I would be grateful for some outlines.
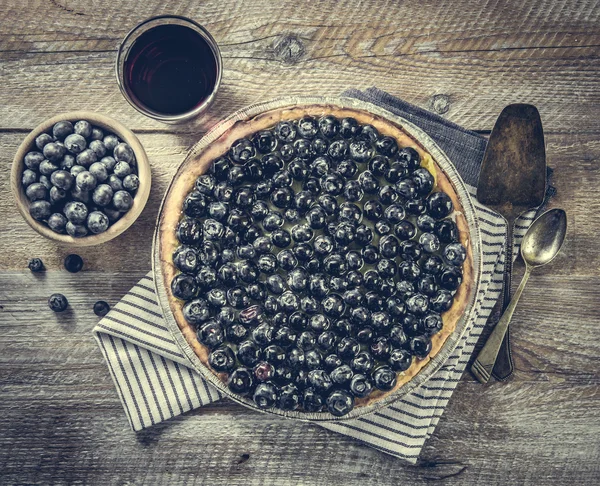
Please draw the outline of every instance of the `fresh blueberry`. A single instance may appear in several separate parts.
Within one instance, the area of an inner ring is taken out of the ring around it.
[[[459,234],[457,226],[455,222],[449,219],[444,219],[435,223],[434,230],[435,234],[437,235],[441,242],[446,243],[450,243],[458,241]]]
[[[74,125],[74,133],[78,134],[85,138],[89,138],[91,136],[92,132],[92,126],[88,121],[83,120],[76,122]]]
[[[414,225],[410,222],[406,220],[404,220],[395,225],[394,230],[397,237],[402,241],[411,240],[416,234],[416,229]]]
[[[31,202],[45,200],[48,198],[48,191],[46,187],[41,183],[37,182],[32,184],[27,187],[25,192],[27,197]]]
[[[123,180],[123,185],[125,189],[131,193],[135,192],[139,188],[140,182],[139,177],[135,174],[131,174],[126,176]]]
[[[233,370],[235,366],[235,357],[234,353],[230,347],[225,345],[216,349],[210,353],[208,360],[209,364],[215,371],[220,372],[229,372]]]
[[[342,390],[334,390],[328,397],[326,401],[327,408],[329,412],[333,415],[337,417],[343,416],[347,414],[353,409],[354,405],[354,399],[352,395],[346,391]]]
[[[43,150],[44,146],[54,141],[54,138],[50,135],[46,133],[41,133],[35,140],[35,144],[36,146],[40,151]]]
[[[66,147],[62,143],[58,142],[52,142],[45,145],[43,149],[43,156],[51,162],[59,162],[66,154]],[[39,160],[39,155],[36,155],[35,161]],[[27,166],[30,168],[34,168],[34,166]],[[38,166],[42,161],[40,159]]]
[[[359,398],[363,398],[367,396],[371,393],[373,389],[373,385],[370,379],[366,376],[362,374],[355,374],[350,383],[350,390],[355,397]]]
[[[298,121],[297,128],[299,135],[304,138],[310,139],[314,138],[317,134],[319,130],[319,126],[317,122],[313,117],[306,116]]]
[[[73,133],[74,129],[73,124],[68,121],[58,121],[53,127],[52,131],[53,135],[56,140],[63,140],[69,135]]]
[[[295,139],[297,131],[296,127],[293,122],[289,121],[281,121],[275,126],[274,131],[275,136],[281,141],[286,143],[291,142]]]
[[[23,187],[27,188],[29,186],[37,182],[37,173],[33,170],[29,169],[25,169],[27,170],[24,170],[22,175],[22,179],[21,179]]]
[[[107,216],[103,212],[99,211],[94,211],[89,214],[87,220],[87,226],[90,231],[94,234],[98,234],[102,233],[108,229],[109,225],[109,220]]]
[[[311,387],[304,390],[302,401],[302,405],[305,412],[310,412],[308,413],[316,412],[320,412],[323,407],[323,398],[321,394],[313,388]]]
[[[45,267],[41,259],[37,258],[34,258],[29,261],[28,266],[29,270],[34,273],[45,271]]]
[[[461,272],[459,268],[454,266],[446,266],[437,277],[440,285],[443,289],[451,291],[457,290],[462,282],[462,276]]]
[[[105,147],[108,151],[112,152],[120,142],[119,138],[115,135],[113,134],[109,134],[104,137],[103,142]],[[76,132],[77,134],[77,130],[75,130]]]
[[[103,317],[107,315],[110,310],[110,307],[108,303],[104,301],[98,301],[94,304],[93,308],[94,314],[99,317]]]
[[[40,163],[39,168],[39,173],[45,176],[49,176],[59,169],[58,165],[48,160],[44,160]]]
[[[66,217],[62,214],[58,213],[53,213],[48,219],[47,223],[50,229],[57,233],[61,233],[61,234],[66,232],[66,227],[67,221]]]
[[[78,134],[74,133],[67,136],[64,141],[64,144],[67,150],[76,155],[80,153],[87,148],[87,142],[85,138]]]
[[[88,208],[84,203],[76,201],[72,201],[67,203],[64,208],[64,213],[67,218],[71,223],[76,224],[82,224],[86,221],[88,214]]]
[[[100,159],[106,155],[107,151],[107,150],[102,140],[92,140],[89,144],[89,149],[96,153],[97,158]]]
[[[115,208],[116,209],[122,212],[128,211],[132,207],[133,203],[133,198],[127,191],[121,190],[114,193],[113,199],[112,203]]]
[[[194,277],[188,274],[178,274],[173,280],[171,285],[171,289],[174,296],[179,299],[186,301],[192,300],[196,295],[198,291],[198,286]]]
[[[367,170],[362,172],[358,177],[358,181],[365,193],[369,194],[373,194],[377,192],[379,188],[379,184],[376,178],[371,172]]]
[[[77,164],[87,168],[92,164],[98,161],[98,158],[95,152],[90,149],[86,149],[76,155]]]
[[[254,382],[252,373],[246,368],[241,367],[236,369],[229,375],[228,384],[229,389],[235,393],[243,395],[249,393],[252,389]]]
[[[254,394],[252,398],[258,407],[259,408],[269,408],[274,407],[279,399],[279,393],[277,387],[272,383],[259,383],[254,391]]]
[[[126,143],[120,143],[113,149],[113,157],[119,162],[124,162],[131,165],[135,163],[135,154],[132,148]]]
[[[440,248],[440,242],[438,238],[435,234],[426,232],[421,234],[419,238],[419,243],[424,251],[429,254],[438,252]]]
[[[373,368],[375,364],[375,361],[370,353],[366,351],[361,351],[353,357],[351,361],[351,366],[352,370],[356,373],[369,373]]]
[[[50,296],[48,300],[48,304],[51,310],[55,312],[62,312],[66,310],[68,306],[68,300],[64,295],[59,293],[55,293]]]
[[[411,353],[419,359],[423,359],[427,357],[431,350],[432,345],[431,341],[428,337],[424,336],[414,336],[410,341],[410,347]]]
[[[396,386],[397,380],[396,374],[390,367],[386,366],[382,366],[374,371],[373,376],[373,380],[376,388],[383,391],[388,391],[392,389]]]
[[[434,192],[427,197],[426,202],[427,207],[427,211],[429,215],[436,219],[441,219],[446,217],[452,212],[453,208],[453,204],[451,199],[446,193],[442,192]]]
[[[393,349],[390,354],[388,361],[388,363],[391,369],[396,372],[402,372],[407,370],[411,366],[413,358],[411,354],[407,350],[403,349]]]
[[[65,226],[66,233],[71,236],[77,238],[83,237],[88,234],[88,230],[86,226],[82,224],[75,224],[68,220]]]
[[[92,130],[90,137],[91,140],[101,140],[104,138],[104,134],[102,130],[101,129],[97,127],[93,127]]]

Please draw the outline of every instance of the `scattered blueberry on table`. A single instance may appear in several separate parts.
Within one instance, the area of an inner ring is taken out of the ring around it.
[[[140,184],[135,155],[131,147],[119,139],[117,135],[91,125],[88,121],[82,120],[77,122],[61,121],[55,124],[49,132],[40,134],[35,140],[35,148],[24,156],[25,169],[22,174],[22,185],[29,203],[29,212],[35,220],[45,223],[53,232],[78,237],[103,233],[133,206],[133,199]]]
[[[328,411],[337,418],[348,414],[358,401],[377,391],[386,392],[396,388],[399,374],[431,353],[431,337],[443,329],[442,313],[449,309],[462,279],[462,265],[467,255],[451,213],[454,209],[450,196],[435,188],[435,176],[423,165],[419,153],[411,147],[399,147],[395,139],[380,134],[372,125],[360,125],[353,118],[322,117],[283,122],[233,143],[228,153],[214,161],[209,172],[200,176],[183,204],[183,213],[175,234],[180,244],[172,258],[179,272],[170,283],[173,296],[184,301],[183,317],[197,329],[197,339],[209,349],[208,363],[217,373],[225,373],[231,391],[252,398],[258,407],[309,412]],[[125,175],[117,163],[114,174]]]
[[[71,273],[76,273],[80,271],[83,267],[84,263],[82,257],[76,254],[68,254],[64,261],[64,265],[65,269]]]
[[[95,314],[99,317],[103,317],[107,315],[110,309],[110,307],[108,303],[104,301],[99,301],[94,304],[93,309]]]
[[[36,273],[45,271],[45,267],[42,260],[38,258],[34,258],[29,261],[28,266],[31,272]]]
[[[48,300],[48,304],[51,310],[55,312],[62,312],[66,310],[68,306],[68,302],[67,298],[63,295],[59,293],[55,293],[50,296]]]

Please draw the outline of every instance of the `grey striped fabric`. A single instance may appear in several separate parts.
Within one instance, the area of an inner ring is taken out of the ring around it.
[[[107,364],[132,429],[137,431],[223,398],[222,394],[195,372],[174,340],[164,322],[156,299],[152,271],[139,281],[94,329],[94,334]],[[463,339],[447,362],[433,377],[411,394],[380,411],[358,419],[319,425],[332,431],[350,436],[363,443],[414,464],[426,440],[431,436],[446,406],[464,371],[474,347],[501,292],[506,225],[504,219],[475,201],[482,235],[483,265],[483,276],[473,315]],[[466,143],[463,152],[457,152],[453,161],[459,172],[472,172],[473,165],[478,166],[482,155],[480,140],[475,143]],[[517,255],[521,238],[535,217],[535,210],[518,219],[515,229],[515,255]],[[477,135],[446,124],[444,137],[452,139],[451,134],[480,139]],[[469,191],[475,196],[476,188],[469,184]],[[400,114],[405,113],[396,105],[393,110]],[[370,101],[382,103],[371,96]],[[411,121],[416,122],[414,113]],[[444,143],[437,142],[444,149]],[[298,427],[305,426],[298,421]]]

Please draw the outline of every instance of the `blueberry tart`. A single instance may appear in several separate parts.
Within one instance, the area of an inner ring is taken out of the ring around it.
[[[170,309],[183,336],[203,365],[238,399],[260,408],[329,419],[354,416],[353,411],[380,402],[413,379],[441,350],[467,308],[474,282],[473,246],[464,211],[453,184],[425,147],[398,124],[363,110],[318,103],[269,110],[244,120],[233,121],[200,151],[192,152],[174,179],[161,209],[157,239],[161,277],[159,293],[166,294]]]

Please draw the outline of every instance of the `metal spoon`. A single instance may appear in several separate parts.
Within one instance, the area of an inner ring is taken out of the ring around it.
[[[485,383],[489,381],[494,364],[505,334],[524,288],[533,269],[549,263],[558,253],[563,243],[566,234],[567,220],[565,211],[561,209],[553,209],[544,213],[533,222],[523,239],[521,246],[521,255],[526,265],[526,269],[521,282],[510,303],[472,366],[471,370],[480,382]]]

